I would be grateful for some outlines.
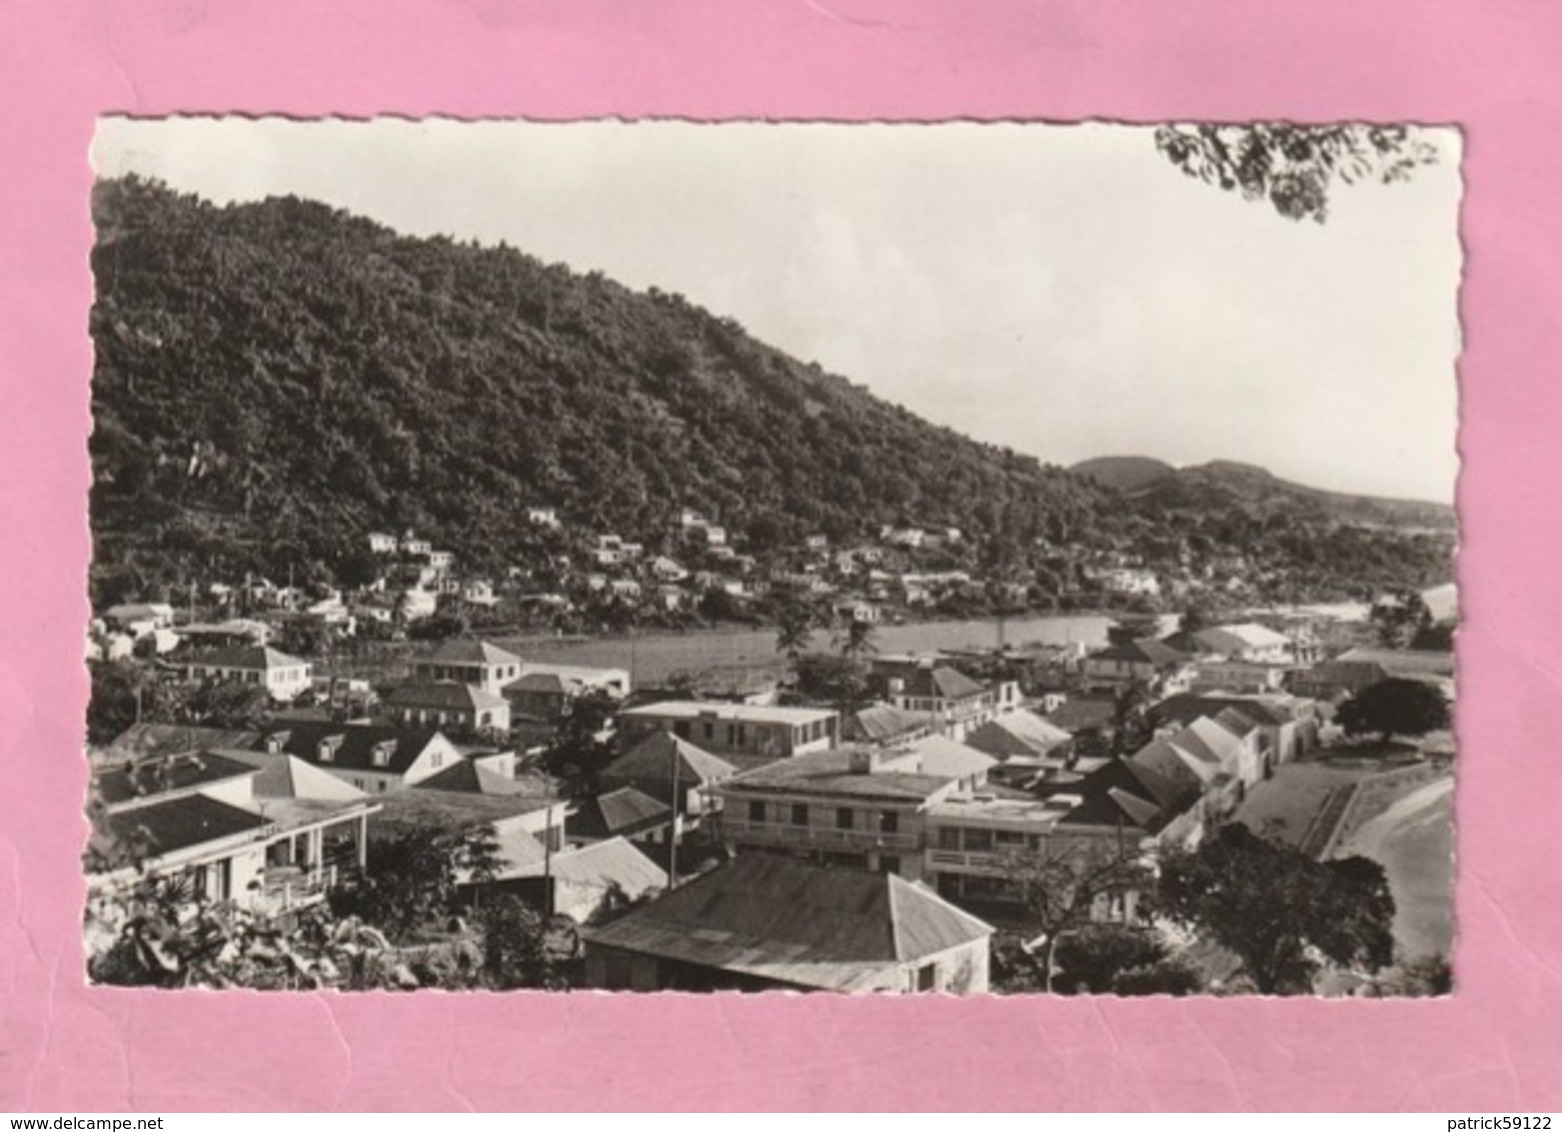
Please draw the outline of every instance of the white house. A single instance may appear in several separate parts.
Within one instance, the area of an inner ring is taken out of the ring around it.
[[[288,702],[311,686],[311,663],[266,646],[230,646],[209,651],[190,658],[185,665],[186,678],[193,680],[214,680],[238,682],[263,688],[273,700]]]

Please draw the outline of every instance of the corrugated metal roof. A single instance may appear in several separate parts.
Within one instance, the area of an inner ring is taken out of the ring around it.
[[[896,876],[819,867],[761,854],[743,856],[604,926],[585,930],[589,942],[788,984],[849,992],[866,989],[889,968],[991,935],[991,927],[947,903],[929,890]]]
[[[1069,733],[1036,713],[1026,709],[1019,709],[994,718],[968,734],[965,740],[967,745],[1002,759],[1023,755],[1043,755],[1072,739]]]
[[[925,800],[940,791],[952,781],[951,777],[893,770],[897,752],[885,753],[884,761],[891,769],[876,769],[870,772],[853,772],[850,768],[851,751],[839,749],[807,754],[779,760],[743,773],[723,784],[720,792],[806,794],[863,798],[881,798],[898,801]]]
[[[148,846],[159,856],[262,828],[270,824],[263,815],[199,794],[191,794],[107,814],[106,822],[111,835],[123,844]]]
[[[520,657],[485,641],[465,638],[445,642],[428,654],[414,659],[415,664],[470,664],[499,665],[520,664]]]
[[[671,780],[672,760],[676,754],[680,782],[687,787],[722,781],[737,772],[732,764],[663,729],[648,736],[628,752],[610,764],[602,773],[603,782],[635,782]]]

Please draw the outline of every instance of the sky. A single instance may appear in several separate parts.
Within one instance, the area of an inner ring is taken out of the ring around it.
[[[1452,129],[1433,133],[1442,157],[1404,183],[1336,188],[1326,224],[1296,221],[1185,176],[1155,150],[1151,128],[1113,125],[989,124],[546,123],[378,120],[361,122],[223,118],[107,119],[100,121],[91,158],[100,176],[137,172],[220,203],[294,193],[368,216],[404,233],[506,243],[581,272],[597,269],[631,287],[678,292],[805,361],[813,361],[930,420],[1063,466],[1097,455],[1149,455],[1180,466],[1222,458],[1259,464],[1286,478],[1328,489],[1452,502],[1456,475],[1459,138]]]

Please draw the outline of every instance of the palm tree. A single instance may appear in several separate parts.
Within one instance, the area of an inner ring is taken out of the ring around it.
[[[840,647],[843,656],[853,659],[859,659],[865,655],[877,652],[874,624],[865,619],[853,616],[848,621]]]
[[[782,605],[777,614],[777,650],[785,655],[794,668],[799,657],[809,645],[815,626],[814,611],[806,604],[793,598]]]

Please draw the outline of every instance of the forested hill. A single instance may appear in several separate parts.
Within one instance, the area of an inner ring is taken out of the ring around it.
[[[980,560],[1017,567],[1038,547],[1126,547],[1171,561],[1191,533],[1215,549],[1261,530],[1238,514],[1175,521],[1090,480],[934,426],[848,382],[756,341],[736,323],[654,289],[645,294],[506,248],[400,236],[383,226],[297,197],[222,207],[134,177],[98,185],[92,459],[95,597],[147,593],[171,582],[329,565],[375,530],[415,530],[485,572],[539,552],[522,510],[532,502],[558,505],[571,531],[615,532],[656,545],[680,505],[714,516],[759,554],[819,531],[841,542],[893,523],[963,527]],[[1371,572],[1440,573],[1441,549],[1401,563],[1396,546],[1374,545],[1361,553]],[[1306,584],[1361,567],[1322,553]]]
[[[752,339],[740,326],[665,292],[635,293],[598,274],[580,275],[513,250],[407,237],[320,204],[289,198],[223,208],[142,180],[103,182],[96,197],[94,514],[100,558],[158,566],[172,554],[273,571],[299,553],[322,558],[373,529],[416,529],[481,568],[506,562],[524,537],[523,506],[550,503],[581,527],[633,536],[664,528],[679,505],[694,506],[765,546],[820,532],[845,540],[891,522],[954,525],[978,532],[1013,518],[1017,533],[1082,538],[1102,522],[1110,497],[1058,469],[966,439]]]

